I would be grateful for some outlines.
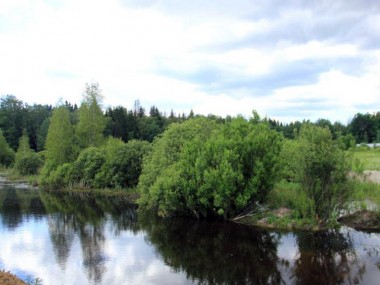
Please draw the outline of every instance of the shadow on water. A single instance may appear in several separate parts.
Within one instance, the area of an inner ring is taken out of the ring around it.
[[[142,214],[137,217],[136,206],[121,198],[110,198],[83,193],[49,193],[32,190],[4,188],[0,192],[0,217],[7,229],[14,231],[26,220],[32,216],[37,219],[45,218],[56,262],[64,271],[69,261],[69,257],[75,243],[79,240],[84,271],[91,284],[103,282],[103,277],[107,271],[108,254],[106,248],[106,239],[110,232],[115,237],[126,231],[145,235],[145,240],[154,250],[159,258],[175,272],[185,275],[193,283],[206,284],[371,284],[380,278],[380,245],[375,243],[380,239],[376,234],[373,245],[364,247],[354,240],[359,236],[367,241],[365,234],[350,230],[330,230],[313,233],[308,232],[283,233],[257,229],[230,222],[197,220],[180,218],[162,219]],[[281,255],[285,248],[293,254]]]

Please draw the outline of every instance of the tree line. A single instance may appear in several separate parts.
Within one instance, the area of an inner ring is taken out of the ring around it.
[[[137,188],[141,195],[139,202],[141,208],[150,209],[162,216],[185,215],[197,217],[216,217],[231,218],[241,215],[266,201],[269,193],[279,179],[286,179],[300,185],[299,197],[304,197],[298,214],[303,218],[318,218],[325,222],[331,219],[333,212],[343,207],[350,193],[347,181],[350,162],[344,151],[365,138],[369,142],[377,141],[379,132],[379,114],[357,114],[347,126],[337,122],[332,124],[329,120],[321,119],[314,123],[306,121],[283,124],[267,118],[261,118],[255,111],[249,119],[240,116],[224,118],[212,115],[206,116],[196,115],[192,112],[188,115],[163,114],[153,105],[147,113],[137,100],[131,110],[121,107],[108,108],[103,112],[103,95],[97,83],[87,84],[80,106],[64,102],[55,107],[44,105],[27,106],[12,95],[0,99],[0,165],[11,166],[22,175],[38,175],[38,182],[41,187],[52,189],[67,188]]]

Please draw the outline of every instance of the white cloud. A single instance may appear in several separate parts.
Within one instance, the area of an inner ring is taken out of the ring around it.
[[[306,98],[323,98],[326,104],[345,111],[337,116],[326,108],[321,108],[307,118],[330,116],[345,121],[356,112],[365,110],[360,108],[363,102],[376,103],[376,95],[380,90],[379,84],[375,83],[379,64],[378,48],[362,50],[363,43],[370,47],[376,32],[373,28],[380,18],[376,9],[360,5],[343,5],[339,2],[332,7],[323,4],[285,5],[281,2],[261,4],[241,0],[231,4],[227,1],[215,1],[180,4],[170,1],[145,1],[144,5],[131,1],[83,1],[3,0],[0,4],[0,95],[11,94],[28,103],[42,103],[55,104],[60,96],[73,103],[79,103],[86,82],[98,81],[106,97],[106,104],[130,107],[135,99],[139,99],[147,109],[153,104],[166,111],[172,108],[178,112],[194,109],[204,113],[231,114],[242,113],[249,116],[252,108],[287,121],[309,115],[307,110],[316,107],[305,103]],[[295,82],[303,81],[302,71],[291,75],[295,63],[318,63],[318,68],[305,70],[303,86]],[[284,115],[288,107],[293,107],[297,98],[305,104],[298,104],[305,112],[294,116]],[[289,80],[276,79],[278,68],[282,70],[289,69]],[[241,78],[248,82],[251,77],[255,84],[239,86]],[[356,73],[349,73],[342,69],[343,64],[345,69],[352,68]]]

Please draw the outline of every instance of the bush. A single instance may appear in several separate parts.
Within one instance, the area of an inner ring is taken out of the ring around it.
[[[339,146],[336,141],[332,141],[332,135],[328,129],[305,124],[301,129],[296,141],[289,143],[293,145],[292,154],[287,162],[289,168],[293,170],[295,182],[301,183],[302,188],[310,199],[314,202],[315,212],[322,221],[326,222],[332,219],[333,215],[343,208],[350,195],[352,190],[348,181],[348,176],[351,161],[343,150]]]
[[[25,129],[23,135],[20,139],[19,146],[17,152],[15,156],[15,160],[14,169],[22,175],[33,175],[37,174],[39,169],[43,163],[42,159],[39,155],[35,153],[35,151],[30,148],[29,139]]]
[[[143,196],[139,203],[143,206],[157,210],[159,214],[166,216],[175,214],[186,215],[192,215],[196,217],[217,216],[228,218],[235,216],[254,203],[265,201],[268,192],[273,186],[276,179],[279,153],[281,148],[281,136],[266,125],[262,123],[257,124],[248,122],[242,118],[237,118],[223,125],[217,125],[211,121],[199,120],[192,120],[180,125],[170,127],[160,140],[154,144],[152,154],[145,162],[139,186]],[[171,136],[178,136],[179,132],[187,139],[178,139],[182,144],[176,148],[172,148],[167,145],[172,143]],[[176,152],[161,159],[164,165],[157,165],[155,158],[163,154],[162,149],[168,149]],[[197,125],[201,131],[191,134]],[[206,125],[209,131],[205,131],[202,125]]]
[[[95,184],[95,179],[96,175],[101,169],[106,160],[106,156],[103,147],[90,147],[83,150],[79,155],[77,159],[73,162],[70,170],[68,176],[68,183],[81,183],[87,187],[92,188]]]
[[[96,186],[103,188],[107,187],[116,188],[125,188],[137,186],[139,177],[141,173],[143,157],[149,152],[151,147],[149,143],[145,141],[132,140],[125,144],[122,141],[111,138],[106,147],[106,160],[102,167],[100,172],[96,174],[95,181]]]
[[[37,153],[33,152],[30,153],[21,157],[17,159],[14,166],[17,171],[22,175],[34,175],[38,173],[40,167],[42,166],[43,162],[41,158]]]

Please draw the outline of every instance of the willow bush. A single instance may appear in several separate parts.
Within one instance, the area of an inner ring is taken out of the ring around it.
[[[234,217],[244,211],[248,206],[265,201],[268,192],[272,189],[277,177],[282,138],[278,133],[269,129],[266,123],[254,121],[250,122],[239,117],[223,124],[218,124],[213,121],[205,119],[194,119],[181,124],[171,125],[161,138],[155,141],[151,154],[145,159],[139,185],[142,196],[139,202],[142,208],[152,209],[162,216],[177,215],[188,215],[197,217],[220,216],[226,218]]]

